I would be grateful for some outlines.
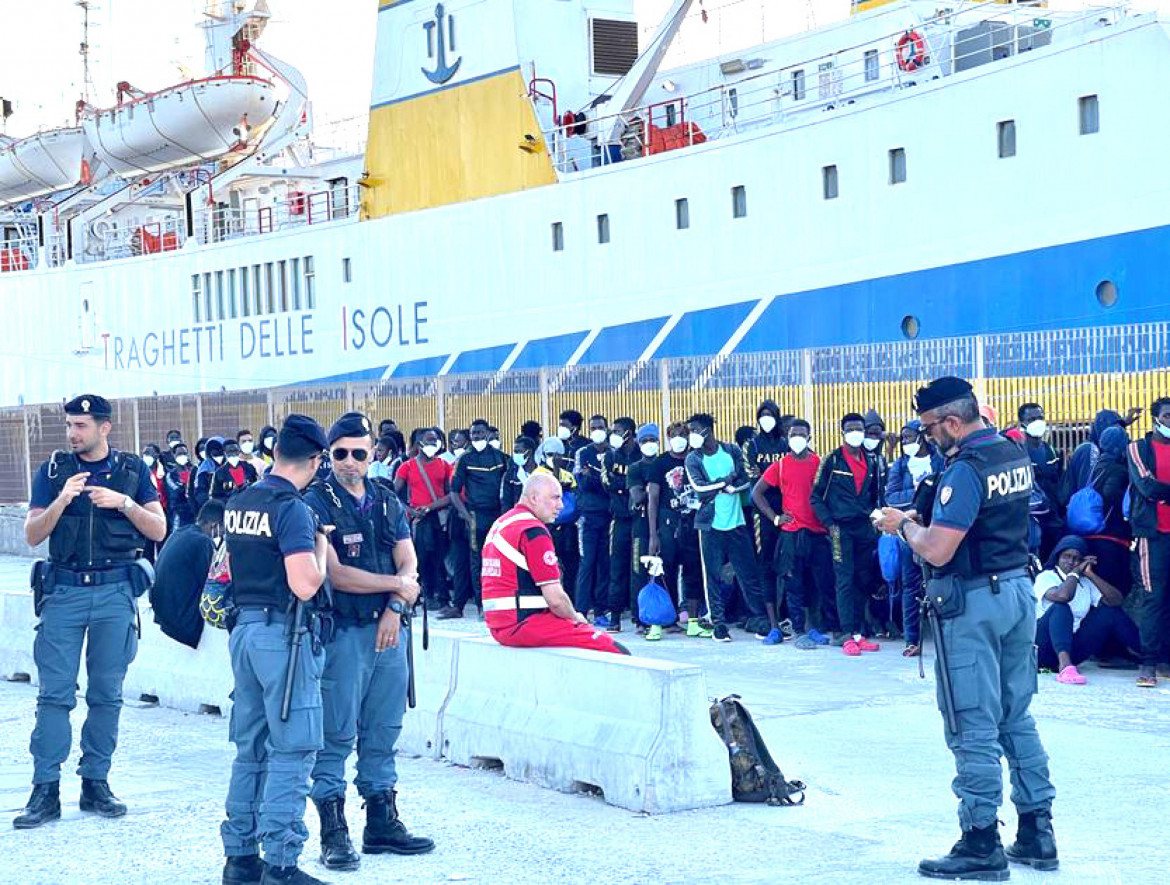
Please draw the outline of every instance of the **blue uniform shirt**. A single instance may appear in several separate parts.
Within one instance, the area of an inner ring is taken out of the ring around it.
[[[315,546],[316,523],[313,512],[298,496],[284,502],[277,513],[275,524],[277,545],[282,556],[306,552],[314,552]],[[255,484],[256,487],[265,486],[275,489],[285,489],[296,492],[296,488],[287,479],[269,474]]]
[[[42,464],[33,478],[30,502],[30,509],[43,509],[48,507],[56,497],[48,472],[49,461]],[[98,461],[87,461],[78,457],[82,470],[90,474],[86,482],[86,486],[96,486],[109,487],[115,450],[111,449],[107,457]],[[137,489],[134,499],[137,504],[143,505],[160,500],[149,468],[139,459],[139,476]]]

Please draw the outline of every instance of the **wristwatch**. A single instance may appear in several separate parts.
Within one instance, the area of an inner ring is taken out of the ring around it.
[[[120,508],[123,514],[127,514],[133,510],[136,505],[132,497],[128,495],[126,495],[123,503]]]
[[[407,611],[407,606],[401,601],[393,598],[386,607],[400,616],[404,615]]]
[[[909,541],[905,534],[905,525],[914,521],[908,517],[904,517],[902,521],[899,524],[897,530],[897,535],[905,542],[909,545]]]

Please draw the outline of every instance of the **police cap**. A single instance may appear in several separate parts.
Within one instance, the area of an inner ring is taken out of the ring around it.
[[[310,417],[298,414],[289,414],[284,421],[278,435],[277,446],[284,457],[294,459],[303,459],[322,453],[327,449],[328,443],[324,432],[318,423]]]
[[[328,434],[328,442],[330,446],[339,439],[347,437],[372,436],[372,427],[369,419],[365,416],[358,412],[346,412],[331,427]]]
[[[966,381],[960,378],[952,376],[943,376],[932,381],[926,386],[918,389],[915,401],[916,412],[920,415],[926,412],[971,395],[973,390],[972,386]]]
[[[112,408],[108,400],[96,394],[82,394],[64,404],[63,408],[66,415],[81,416],[88,415],[98,420],[109,420],[112,416]]]

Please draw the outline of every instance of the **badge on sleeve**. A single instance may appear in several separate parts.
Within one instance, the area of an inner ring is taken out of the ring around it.
[[[953,494],[953,489],[949,486],[944,486],[940,491],[940,503],[945,506],[949,501]]]
[[[546,565],[553,566],[557,564],[557,560],[556,553],[551,550],[547,550],[543,555],[543,560]]]

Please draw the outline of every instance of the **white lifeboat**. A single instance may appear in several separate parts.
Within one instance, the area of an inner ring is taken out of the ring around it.
[[[275,83],[253,76],[221,75],[187,82],[153,93],[143,94],[109,109],[87,111],[82,122],[86,136],[97,156],[117,174],[128,177],[180,168],[216,159],[247,146],[249,133],[254,133],[272,117],[278,104]]]
[[[0,142],[0,204],[20,203],[75,186],[81,182],[83,174],[82,170],[86,141],[85,135],[80,126],[50,130],[15,141]]]

